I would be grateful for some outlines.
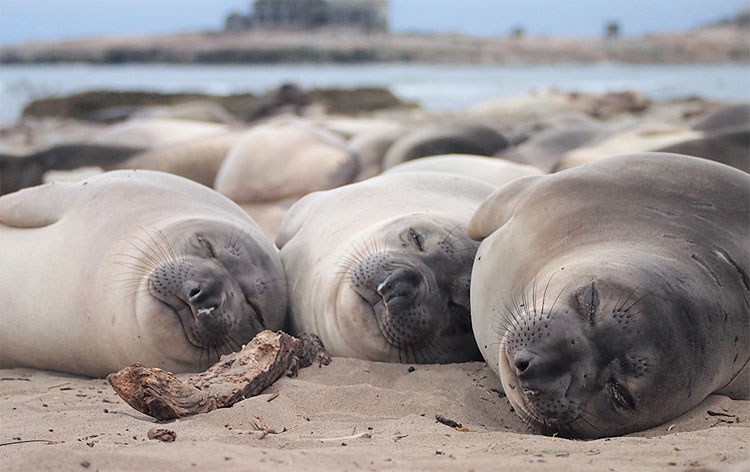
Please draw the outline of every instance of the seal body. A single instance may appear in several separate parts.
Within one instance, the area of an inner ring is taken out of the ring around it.
[[[498,375],[516,412],[540,431],[589,438],[622,434],[653,427],[686,412],[715,391],[739,398],[748,398],[748,362],[750,358],[750,282],[748,278],[750,178],[743,172],[709,161],[680,155],[648,153],[607,159],[549,176],[525,177],[499,189],[483,203],[471,220],[469,234],[482,241],[473,270],[471,296],[473,328],[482,354]]]
[[[323,190],[350,183],[359,172],[358,161],[347,151],[345,141],[336,135],[304,120],[286,117],[257,125],[242,135],[230,151],[218,170],[214,185],[216,190],[241,204],[272,203],[287,199],[297,199],[313,191]]]
[[[466,226],[474,210],[494,187],[474,179],[435,172],[415,172],[380,176],[336,189],[311,194],[296,203],[286,215],[277,238],[290,292],[290,314],[293,332],[305,331],[318,334],[332,355],[387,362],[440,363],[475,360],[480,357],[470,328],[469,291],[471,265],[478,244],[467,237]]]
[[[400,164],[407,161],[423,157],[447,154],[466,154],[490,156],[509,145],[508,141],[501,133],[490,126],[479,123],[467,122],[455,122],[416,129],[407,133],[394,142],[388,149],[384,157],[383,164],[384,169]]]
[[[211,189],[179,177],[151,171],[118,171],[102,174],[83,182],[57,183],[26,189],[0,198],[0,257],[4,264],[0,276],[0,363],[2,367],[25,366],[100,377],[136,361],[175,372],[197,371],[211,365],[223,353],[238,349],[262,329],[282,329],[286,308],[286,289],[277,251],[240,207]]]
[[[384,173],[416,172],[441,172],[460,175],[481,180],[498,187],[523,176],[542,174],[542,171],[530,165],[523,165],[500,158],[496,158],[463,154],[449,154],[415,159],[387,169]]]

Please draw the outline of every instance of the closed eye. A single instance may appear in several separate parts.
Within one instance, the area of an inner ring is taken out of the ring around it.
[[[211,243],[203,237],[202,236],[198,236],[197,238],[200,245],[208,252],[210,256],[215,258],[216,256],[214,249]]]
[[[416,246],[420,251],[424,251],[424,238],[412,228],[410,228],[409,231],[409,238]]]
[[[616,408],[623,409],[627,409],[631,410],[635,409],[635,401],[633,397],[626,387],[616,381],[613,379],[607,384],[606,389],[612,403]]]

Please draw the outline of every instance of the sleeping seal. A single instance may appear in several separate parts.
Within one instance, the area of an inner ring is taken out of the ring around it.
[[[542,174],[542,171],[530,165],[523,165],[500,158],[496,158],[464,154],[449,154],[415,159],[392,167],[386,170],[383,174],[389,174],[407,172],[440,172],[461,175],[484,181],[494,186],[499,187],[517,178],[529,175]]]
[[[379,176],[332,190],[310,194],[295,204],[286,215],[277,238],[290,292],[290,315],[293,332],[307,331],[320,335],[329,354],[378,361],[420,363],[443,363],[475,360],[480,358],[470,327],[469,288],[471,267],[478,244],[467,237],[466,226],[474,210],[495,187],[475,179],[434,172],[414,172]]]
[[[507,396],[518,414],[538,431],[580,437],[598,437],[624,434],[658,425],[693,408],[713,392],[748,399],[750,347],[750,280],[748,276],[748,235],[750,231],[750,177],[741,171],[702,159],[672,154],[651,155],[647,153],[606,159],[552,175],[525,177],[500,188],[480,206],[468,227],[471,237],[482,240],[473,270],[471,289],[472,322],[478,345],[489,365],[499,374]]]
[[[119,171],[102,174],[83,182],[55,183],[27,189],[0,197],[0,256],[3,266],[0,276],[0,367],[25,366],[100,377],[137,361],[174,372],[198,371],[218,360],[219,355],[239,348],[262,329],[282,329],[285,320],[286,288],[277,251],[248,216],[231,201],[208,188],[180,177],[153,171]]]

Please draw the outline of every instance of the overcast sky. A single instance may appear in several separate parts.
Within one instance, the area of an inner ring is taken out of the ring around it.
[[[505,35],[516,26],[522,26],[528,34],[599,36],[606,21],[613,20],[621,22],[623,34],[630,35],[687,29],[730,15],[748,4],[748,0],[391,0],[391,28],[395,31],[426,31],[457,32],[481,35]],[[51,40],[104,35],[158,34],[182,31],[218,29],[222,26],[224,16],[232,10],[247,11],[251,2],[247,0],[0,0],[0,44],[4,45],[34,40]]]

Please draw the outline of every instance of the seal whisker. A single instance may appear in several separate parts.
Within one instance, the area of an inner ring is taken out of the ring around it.
[[[185,244],[181,249],[180,253],[175,252],[173,245],[167,240],[162,231],[158,231],[159,236],[161,237],[168,252],[172,256],[172,260],[176,261],[180,263],[185,263],[187,260],[187,255],[186,248]]]
[[[149,244],[145,241],[138,239],[141,242],[148,248],[153,251],[153,255],[159,263],[163,263],[168,262],[172,260],[164,249],[154,237],[150,231],[144,229],[144,231],[153,244]]]
[[[636,286],[628,295],[627,297],[622,303],[619,307],[616,307],[616,311],[621,311],[623,307],[627,304],[630,299],[635,293],[638,290],[639,286]]]
[[[627,312],[637,304],[645,299],[650,294],[644,294],[644,295],[640,297],[636,300],[627,308],[621,311]]]
[[[544,308],[546,297],[547,291],[549,287],[549,285],[551,281],[554,276],[558,271],[556,269],[549,278],[544,290],[542,297],[541,314],[544,314]]]
[[[144,256],[143,263],[151,265],[157,267],[164,261],[154,256],[157,256],[150,251],[148,252],[131,241],[129,243],[131,247],[137,251]],[[145,242],[136,237],[132,237],[135,239],[146,247],[148,248],[150,246]],[[127,255],[130,257],[135,257],[131,255]]]
[[[444,237],[439,240],[440,243],[444,243],[448,241],[453,235],[453,232],[457,229],[461,227],[461,223],[458,223],[452,227],[451,228],[451,229],[447,231]]]
[[[567,289],[571,283],[567,283],[561,290],[558,294],[550,308],[549,314],[554,316],[554,308],[561,296]]]

